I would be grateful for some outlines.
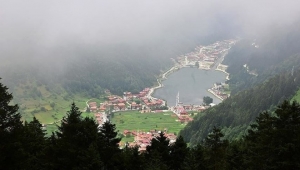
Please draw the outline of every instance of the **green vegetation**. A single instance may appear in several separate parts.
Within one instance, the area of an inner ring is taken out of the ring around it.
[[[61,120],[70,106],[71,101],[77,102],[79,107],[83,110],[86,106],[86,101],[89,99],[80,94],[74,95],[70,95],[65,91],[61,89],[59,93],[55,93],[45,86],[38,83],[28,82],[19,86],[15,86],[13,92],[14,95],[18,96],[18,98],[14,100],[14,103],[20,103],[20,111],[22,115],[22,120],[31,120],[35,116],[40,121],[45,124],[52,123],[56,121]]]
[[[203,99],[203,103],[206,105],[210,105],[208,104],[213,103],[213,98],[212,98],[208,96],[204,96]]]
[[[196,144],[203,140],[208,134],[212,130],[213,126],[218,126],[222,127],[224,133],[227,139],[234,140],[240,139],[244,135],[247,133],[248,126],[253,122],[260,112],[264,110],[274,110],[276,105],[277,105],[286,99],[290,99],[295,94],[299,87],[300,81],[300,70],[297,70],[293,76],[288,72],[283,73],[276,76],[270,79],[264,83],[256,86],[247,90],[242,91],[233,96],[230,97],[218,105],[213,107],[206,110],[201,114],[194,117],[194,121],[190,122],[180,133],[184,138],[192,144]]]
[[[11,94],[7,93],[7,88],[0,83],[0,169],[105,169],[155,169],[172,170],[176,169],[181,170],[186,169],[190,170],[199,169],[216,169],[220,170],[231,169],[258,169],[258,164],[260,169],[299,169],[300,147],[300,140],[299,136],[300,130],[300,107],[299,103],[286,101],[279,105],[275,111],[275,117],[266,111],[260,113],[255,123],[250,126],[248,132],[243,139],[232,141],[224,139],[224,134],[220,128],[214,127],[204,140],[200,142],[194,147],[188,148],[186,142],[180,136],[172,145],[166,136],[162,132],[152,139],[144,152],[138,152],[138,147],[127,147],[120,149],[118,145],[121,139],[117,137],[116,125],[106,122],[99,128],[95,121],[87,116],[85,119],[77,106],[73,102],[70,109],[59,125],[58,130],[49,137],[47,137],[39,121],[34,117],[32,121],[23,123],[20,120],[21,116],[18,112],[18,105],[9,105],[12,98]]]
[[[177,116],[175,116],[172,112],[156,113],[141,113],[138,111],[128,111],[124,112],[115,112],[111,122],[117,125],[117,131],[118,129],[121,134],[125,130],[143,131],[147,132],[151,130],[162,130],[167,129],[169,133],[174,133],[178,134],[178,133],[185,125],[177,121]]]
[[[291,101],[295,101],[294,100],[298,102],[300,102],[300,88],[296,93],[291,100]]]
[[[99,94],[97,98],[93,98],[91,99],[84,95],[79,93],[75,94],[70,94],[63,89],[59,88],[59,86],[55,86],[56,89],[54,90],[49,87],[36,82],[28,82],[14,87],[12,91],[17,98],[13,100],[13,103],[17,103],[21,105],[19,110],[22,116],[22,120],[30,121],[35,116],[41,123],[46,124],[53,124],[54,122],[58,122],[62,119],[66,112],[69,108],[71,102],[76,102],[81,111],[85,111],[87,101],[93,101],[99,103],[104,102],[104,95]],[[89,117],[89,114],[84,115]]]
[[[70,103],[76,102],[78,106],[83,113],[81,116],[94,118],[94,115],[90,113],[85,113],[86,103],[87,101],[100,103],[104,101],[104,96],[99,94],[99,97],[90,99],[81,94],[77,94],[71,95],[62,89],[58,90],[61,93],[55,93],[45,86],[39,83],[31,82],[27,82],[27,83],[19,86],[15,86],[13,92],[18,98],[12,101],[15,103],[20,103],[20,107],[19,111],[20,111],[22,117],[22,121],[31,121],[35,117],[43,124],[47,125],[47,134],[50,135],[53,131],[57,130],[57,125],[62,119],[66,115],[66,111],[70,108]]]
[[[243,90],[253,87],[258,84],[262,83],[275,75],[283,72],[288,70],[292,71],[293,66],[296,69],[300,67],[299,47],[295,44],[300,44],[300,32],[295,28],[299,26],[300,22],[297,22],[292,26],[283,31],[284,30],[273,29],[269,32],[263,36],[255,40],[251,39],[243,39],[239,41],[236,45],[231,48],[228,54],[224,59],[223,64],[229,65],[226,71],[230,74],[230,79],[227,83],[230,85],[231,95],[233,95]],[[253,44],[254,42],[260,46],[257,49]],[[249,73],[254,71],[258,76]]]
[[[259,113],[265,110],[269,110],[273,113],[277,105],[284,100],[299,99],[296,93],[299,89],[300,81],[300,57],[299,48],[295,44],[299,44],[300,34],[294,27],[284,30],[286,31],[274,29],[262,37],[256,38],[255,43],[259,45],[259,49],[253,45],[254,39],[243,39],[233,46],[224,60],[224,64],[229,66],[226,71],[230,74],[230,80],[227,81],[231,92],[231,96],[218,105],[205,111],[200,115],[195,116],[193,121],[188,124],[180,133],[185,140],[195,145],[204,139],[212,130],[214,126],[222,127],[222,131],[227,139],[232,140],[237,140],[246,135],[250,124],[254,122]],[[250,74],[255,72],[258,75]],[[299,21],[296,25],[300,25]]]
[[[65,97],[66,93],[65,94],[50,96],[44,96],[38,99],[33,99],[21,100],[20,103],[22,103],[21,108],[20,106],[23,120],[31,120],[34,116],[39,119],[39,121],[46,124],[55,122],[62,119],[63,115],[64,117],[66,112],[70,106],[71,101],[77,102],[79,107],[83,111],[86,106],[86,101],[89,99],[78,95],[74,96],[73,95],[74,99],[69,99]],[[54,107],[50,107],[52,103],[55,103]]]

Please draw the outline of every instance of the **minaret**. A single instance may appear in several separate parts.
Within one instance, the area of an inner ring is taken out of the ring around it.
[[[176,98],[176,108],[175,106],[176,110],[176,114],[179,114],[180,110],[179,112],[179,102],[180,104],[179,99],[179,91]]]
[[[176,108],[179,104],[179,91],[176,97]]]

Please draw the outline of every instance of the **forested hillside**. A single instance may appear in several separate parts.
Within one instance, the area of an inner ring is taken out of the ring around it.
[[[289,27],[278,26],[276,27],[269,27],[268,31],[259,34],[259,36],[250,38],[243,39],[240,41],[233,47],[231,49],[223,62],[225,64],[229,66],[226,71],[230,74],[230,79],[228,82],[231,88],[231,93],[234,94],[240,91],[261,83],[272,76],[288,69],[292,69],[293,65],[296,69],[297,67],[297,56],[300,52],[299,48],[300,40],[300,33],[298,29],[300,22],[300,20]],[[296,62],[294,65],[293,62]]]
[[[36,118],[23,124],[20,120],[21,116],[18,112],[18,106],[9,104],[13,96],[7,92],[7,88],[0,83],[0,169],[79,169],[130,170],[134,169],[141,170],[175,170],[216,169],[220,170],[227,169],[258,169],[257,165],[262,166],[259,169],[299,169],[299,157],[300,144],[299,140],[300,126],[299,116],[300,112],[300,105],[295,102],[292,103],[285,101],[276,108],[273,116],[268,112],[263,112],[256,118],[256,123],[252,125],[244,139],[233,141],[226,140],[220,128],[213,127],[212,131],[206,136],[204,141],[197,143],[197,146],[188,148],[186,143],[181,136],[173,143],[163,133],[158,133],[151,141],[151,145],[147,146],[145,151],[141,152],[138,147],[130,146],[120,149],[118,144],[121,139],[117,137],[117,133],[115,125],[109,122],[105,122],[100,128],[93,118],[83,118],[78,108],[73,102],[70,109],[58,126],[58,130],[49,137],[46,136],[41,124]]]
[[[276,105],[286,99],[291,99],[299,89],[300,81],[300,74],[298,68],[300,68],[300,50],[296,44],[299,44],[300,33],[292,27],[284,31],[280,29],[274,29],[267,34],[255,40],[250,40],[244,39],[240,41],[232,48],[223,63],[230,65],[227,70],[230,74],[230,80],[228,80],[231,91],[231,96],[220,104],[201,113],[181,131],[181,135],[192,144],[196,144],[204,139],[214,126],[221,127],[228,139],[238,139],[247,134],[246,130],[262,110],[273,110]]]
[[[284,100],[291,98],[299,88],[300,80],[300,71],[296,70],[293,75],[289,72],[287,72],[277,75],[263,83],[247,90],[242,91],[231,97],[227,99],[218,105],[209,109],[202,113],[196,116],[194,120],[185,127],[180,133],[186,141],[190,141],[190,143],[194,145],[202,141],[208,134],[214,126],[221,127],[227,138],[235,140],[241,137],[246,134],[246,130],[251,122],[254,121],[258,114],[264,110],[275,109],[273,108]]]

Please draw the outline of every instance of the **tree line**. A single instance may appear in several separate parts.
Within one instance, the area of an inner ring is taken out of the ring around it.
[[[285,99],[289,99],[296,93],[299,88],[300,80],[300,70],[295,70],[293,76],[290,71],[282,73],[271,78],[263,83],[256,86],[240,92],[235,95],[231,96],[218,105],[208,109],[195,116],[193,121],[187,124],[185,128],[180,133],[184,138],[187,141],[194,145],[203,140],[213,128],[214,125],[222,127],[227,139],[238,139],[247,133],[249,126],[262,111],[267,110],[274,111],[277,105],[284,101]]]
[[[214,127],[207,137],[192,147],[188,146],[181,136],[178,137],[175,143],[171,144],[169,140],[161,133],[156,137],[151,140],[151,145],[147,146],[146,151],[142,153],[138,152],[138,147],[125,147],[121,149],[118,144],[122,139],[118,138],[115,125],[109,122],[105,122],[100,128],[93,118],[83,118],[77,106],[73,102],[71,108],[58,126],[58,130],[47,138],[40,122],[35,118],[29,122],[21,122],[21,116],[18,112],[18,105],[10,105],[13,95],[7,92],[7,87],[0,83],[0,169],[107,169],[111,170],[116,169],[128,169],[171,170],[220,169],[300,169],[300,105],[295,102],[291,103],[285,100],[275,111],[275,116],[266,111],[261,112],[244,137],[238,140],[227,140],[219,127]]]
[[[190,122],[180,133],[185,140],[195,145],[204,139],[213,129],[214,125],[222,127],[222,131],[228,139],[236,140],[241,138],[246,134],[250,124],[255,120],[259,113],[265,110],[270,110],[272,113],[280,103],[291,98],[299,88],[300,78],[299,72],[300,64],[300,54],[299,48],[294,44],[299,44],[299,31],[292,27],[284,31],[276,29],[273,30],[263,36],[256,39],[242,39],[234,46],[230,50],[223,63],[229,66],[226,71],[230,74],[230,80],[227,81],[231,91],[231,96],[218,105],[203,112],[194,117],[194,121]],[[252,70],[258,75],[249,74]],[[258,46],[256,48],[253,43]],[[295,25],[300,24],[300,21]]]
[[[253,37],[242,39],[231,48],[228,54],[224,59],[223,64],[228,65],[228,69],[226,70],[230,75],[230,79],[228,82],[230,85],[231,90],[231,94],[235,94],[241,91],[252,87],[263,82],[273,76],[287,70],[291,70],[293,67],[298,68],[300,67],[299,61],[300,59],[300,51],[298,45],[300,42],[300,32],[296,28],[300,26],[300,21],[294,23],[291,27],[287,28],[281,27],[277,27],[270,29],[266,32],[257,37]],[[248,71],[257,73],[258,76],[255,76],[248,73],[246,67],[248,67]]]

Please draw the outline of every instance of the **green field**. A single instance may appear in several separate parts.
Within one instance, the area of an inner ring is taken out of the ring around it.
[[[31,121],[35,117],[43,124],[47,125],[47,132],[48,134],[57,129],[56,124],[60,125],[60,120],[64,117],[69,110],[72,102],[75,102],[76,106],[83,112],[82,116],[84,117],[88,116],[93,118],[95,114],[85,113],[86,103],[88,101],[92,102],[93,101],[99,103],[104,101],[104,96],[100,96],[100,93],[98,99],[91,99],[84,95],[77,94],[75,95],[69,94],[64,90],[59,88],[54,91],[49,91],[49,89],[42,85],[37,85],[37,83],[29,82],[27,84],[23,84],[14,88],[14,99],[12,103],[13,104],[15,103],[19,105],[19,111],[22,116],[22,121]]]
[[[29,105],[31,105],[29,109],[23,109],[21,110],[22,116],[23,121],[32,121],[34,115],[42,124],[46,124],[47,126],[46,130],[47,130],[48,135],[52,133],[53,131],[57,130],[57,128],[56,124],[60,125],[60,121],[66,114],[70,109],[71,103],[74,101],[76,105],[82,112],[82,117],[90,117],[94,118],[94,114],[92,113],[87,113],[85,112],[86,102],[90,99],[79,96],[74,96],[74,99],[65,99],[60,96],[57,96],[55,102],[55,106],[52,108],[49,103],[54,102],[52,97],[47,99],[49,100],[40,100],[39,105],[35,106],[31,103],[36,103],[34,102],[36,101],[32,100],[25,102]],[[99,103],[104,101],[100,99],[94,99],[89,101],[95,101]],[[43,107],[47,110],[44,110],[44,111],[39,108]]]
[[[178,134],[179,131],[183,128],[184,128],[185,124],[181,124],[181,123],[177,121],[176,122],[177,118],[172,112],[158,113],[141,113],[137,111],[128,111],[124,112],[116,112],[112,118],[112,123],[116,124],[116,127],[118,131],[119,129],[119,133],[123,133],[124,130],[147,131],[156,129],[157,130],[163,130],[167,128],[169,133],[174,133]]]
[[[56,95],[55,97],[51,96],[50,96],[46,98],[42,98],[35,100],[33,99],[25,101],[20,102],[21,109],[20,110],[22,114],[22,119],[28,121],[32,120],[33,116],[35,116],[41,123],[46,124],[52,123],[62,119],[63,116],[65,116],[67,111],[70,110],[70,106],[73,101],[74,101],[77,106],[82,112],[86,106],[86,101],[89,99],[79,96],[75,96],[71,99]],[[51,107],[51,103],[54,103],[54,107],[53,104]]]

